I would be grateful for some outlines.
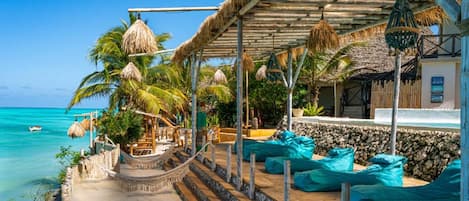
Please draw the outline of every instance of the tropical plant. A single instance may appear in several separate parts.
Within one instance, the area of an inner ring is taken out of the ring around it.
[[[60,146],[60,152],[55,155],[55,157],[58,161],[61,166],[61,169],[59,173],[58,178],[58,179],[61,184],[65,180],[67,167],[71,166],[76,165],[78,164],[81,158],[80,152],[78,151],[73,151],[71,146]],[[85,155],[89,155],[89,152],[85,152]]]
[[[84,77],[75,92],[68,106],[68,109],[86,99],[98,97],[109,97],[109,109],[113,110],[125,107],[139,109],[153,113],[158,113],[162,110],[167,113],[171,113],[175,110],[181,109],[187,97],[176,88],[169,87],[173,85],[168,83],[176,80],[177,74],[169,68],[167,64],[161,62],[156,66],[150,67],[155,58],[154,56],[148,56],[130,57],[122,50],[122,36],[129,27],[129,23],[123,20],[121,25],[113,28],[101,36],[97,41],[94,47],[90,50],[89,55],[90,60],[96,65],[102,65],[102,70],[94,72]],[[122,70],[129,62],[133,62],[140,72],[143,78],[141,82],[130,79],[122,79],[120,76]],[[159,49],[164,49],[162,43],[170,38],[169,34],[163,34],[155,36]],[[136,21],[136,17],[130,13],[130,24]]]
[[[113,111],[103,111],[102,116],[98,120],[98,129],[101,134],[107,134],[111,140],[122,145],[125,145],[136,141],[141,138],[144,131],[142,124],[143,120],[142,116],[132,111],[128,110],[126,111],[115,112]]]
[[[307,103],[304,109],[304,116],[318,116],[324,114],[324,110],[323,106],[317,107],[319,106],[314,104],[308,103]]]
[[[318,104],[321,84],[335,82],[342,82],[354,73],[364,68],[354,68],[354,63],[352,60],[351,56],[348,55],[352,49],[352,48],[365,45],[365,43],[361,42],[355,42],[341,48],[332,54],[325,52],[308,53],[307,57],[305,58],[304,65],[302,69],[301,76],[299,81],[303,83],[307,86],[308,94],[308,102],[312,102],[316,109]]]

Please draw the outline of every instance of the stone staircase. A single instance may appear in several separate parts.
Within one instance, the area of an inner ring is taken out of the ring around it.
[[[216,173],[209,169],[211,162],[204,159],[205,163],[195,160],[190,166],[190,172],[184,178],[182,182],[175,183],[174,187],[182,200],[197,200],[206,201],[221,200],[238,201],[251,200],[244,194],[236,190],[232,184],[227,182]],[[173,168],[181,164],[190,157],[188,154],[182,151],[177,151],[173,157],[168,160],[167,164],[165,164],[165,168]]]

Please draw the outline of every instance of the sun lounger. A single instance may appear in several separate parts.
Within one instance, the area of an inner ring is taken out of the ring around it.
[[[268,157],[265,162],[265,168],[266,172],[273,174],[282,174],[284,170],[283,164],[285,160],[290,160],[290,165],[291,173],[310,170],[319,169],[326,169],[340,171],[353,171],[354,155],[354,150],[351,148],[334,148],[329,151],[327,156],[320,160],[304,159],[299,159],[284,157]]]
[[[320,169],[295,173],[294,178],[294,186],[301,190],[310,192],[317,191],[336,191],[340,190],[341,184],[345,182],[349,183],[352,185],[371,185],[378,184],[386,186],[402,186],[403,174],[404,176],[403,166],[407,160],[405,157],[399,156],[395,156],[384,154],[378,154],[369,161],[373,164],[365,169],[357,172],[345,171],[337,171],[324,169]]]
[[[460,187],[461,165],[461,160],[455,160],[449,164],[436,180],[424,186],[410,187],[393,187],[377,185],[359,185],[351,187],[351,200],[354,201],[441,201],[453,201],[459,201],[460,197]]]

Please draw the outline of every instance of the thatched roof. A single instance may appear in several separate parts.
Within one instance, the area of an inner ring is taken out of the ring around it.
[[[197,33],[190,39],[180,45],[172,56],[173,61],[180,62],[194,52],[204,48],[204,58],[236,57],[237,32],[236,25],[239,16],[243,16],[244,49],[255,59],[263,58],[269,56],[272,51],[279,53],[289,48],[303,46],[309,36],[309,29],[319,22],[321,14],[320,6],[324,6],[325,1],[295,0],[225,0],[218,12],[207,18],[201,25]],[[325,18],[337,32],[342,42],[346,41],[361,40],[382,32],[385,28],[389,13],[395,1],[391,0],[361,0],[347,1],[339,0],[337,1],[328,1],[324,11]],[[438,24],[446,14],[435,4],[434,0],[409,0],[418,22],[422,25]],[[275,46],[271,47],[274,41]]]
[[[79,122],[75,121],[69,128],[67,134],[68,132],[68,136],[73,138],[78,137],[82,137],[84,136],[86,131],[83,128],[80,124]]]

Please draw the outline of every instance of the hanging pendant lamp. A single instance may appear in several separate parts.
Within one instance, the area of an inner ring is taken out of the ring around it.
[[[283,72],[277,60],[277,59],[276,55],[272,52],[269,59],[267,66],[266,75],[267,80],[273,82],[279,82],[282,80]]]
[[[86,131],[83,128],[80,123],[76,120],[74,122],[69,128],[67,133],[69,137],[75,138],[78,137],[82,137],[84,136]]]
[[[385,32],[385,39],[387,44],[394,49],[398,49],[402,51],[410,47],[415,47],[420,31],[418,27],[414,16],[409,3],[407,0],[396,0],[387,25]]]
[[[139,82],[143,81],[142,80],[142,76],[141,73],[137,67],[132,63],[134,62],[129,62],[122,70],[120,74],[120,77],[123,79],[130,79],[135,80]]]
[[[150,53],[156,52],[158,49],[156,41],[155,36],[151,30],[145,23],[145,22],[140,19],[140,14],[138,14],[137,20],[130,26],[123,36],[122,47],[125,53],[127,54]]]
[[[324,7],[320,7],[322,13],[321,14],[321,18],[319,22],[315,26],[314,25],[310,31],[310,33],[306,46],[310,51],[315,52],[321,52],[330,49],[334,49],[339,47],[339,38],[336,32],[333,27],[324,20]]]
[[[256,80],[261,80],[266,79],[266,75],[267,67],[266,65],[262,65],[258,70],[256,73]]]

